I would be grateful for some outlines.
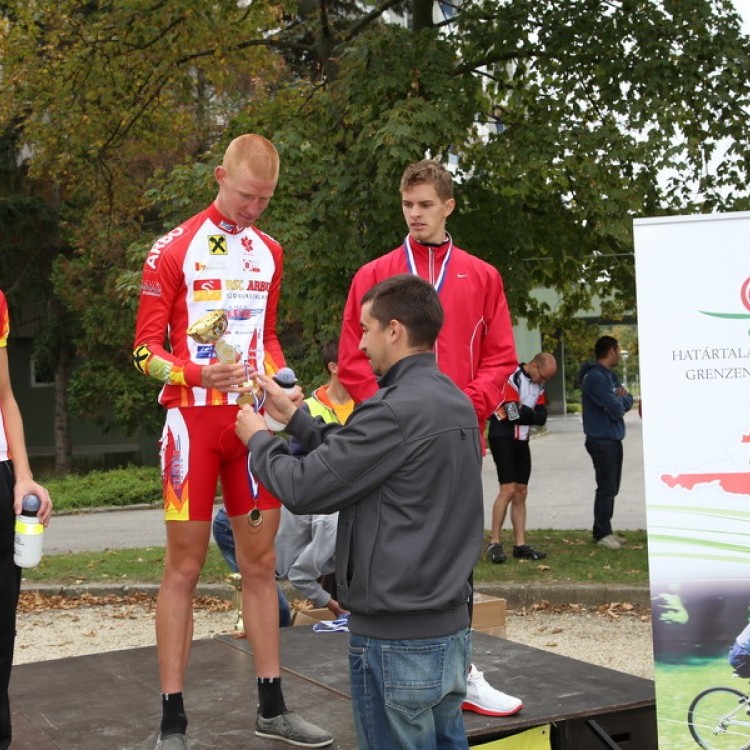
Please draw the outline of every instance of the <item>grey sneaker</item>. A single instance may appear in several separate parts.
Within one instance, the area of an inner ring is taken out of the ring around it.
[[[623,547],[612,534],[610,534],[598,540],[597,544],[609,550],[619,550]]]
[[[294,712],[288,712],[269,718],[264,718],[259,712],[257,716],[255,735],[283,741],[289,744],[302,747],[317,748],[328,746],[333,743],[333,737],[322,729],[308,722]]]
[[[623,536],[619,534],[613,532],[612,536],[613,536],[616,541],[622,545],[626,543],[627,539]]]
[[[171,734],[164,737],[159,737],[156,744],[156,750],[187,750],[187,746],[184,734]]]

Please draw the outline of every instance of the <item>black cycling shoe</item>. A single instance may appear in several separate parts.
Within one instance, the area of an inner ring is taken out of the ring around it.
[[[546,558],[546,553],[534,549],[528,545],[513,546],[513,557],[519,559],[525,559],[537,561]]]
[[[498,543],[492,543],[488,546],[487,555],[489,560],[494,563],[503,563],[506,561],[507,557],[504,551],[502,544]]]

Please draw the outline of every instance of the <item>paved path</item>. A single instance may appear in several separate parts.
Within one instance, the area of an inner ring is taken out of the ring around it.
[[[546,433],[531,440],[532,470],[527,501],[527,529],[588,529],[593,525],[594,472],[591,460],[585,449],[580,416],[549,418]],[[624,462],[621,489],[616,501],[613,525],[616,530],[646,529],[641,420],[634,410],[626,415],[627,434],[624,443]],[[491,506],[498,489],[494,464],[490,456],[484,464],[485,527],[490,528]]]
[[[590,459],[584,448],[580,416],[550,417],[545,434],[533,437],[531,445],[533,469],[529,487],[527,529],[589,529],[593,519],[594,474]],[[45,534],[44,550],[46,554],[114,548],[155,546],[164,544],[164,532],[161,509],[125,510],[118,511],[55,516]],[[613,525],[619,530],[646,529],[646,515],[644,502],[641,423],[636,413],[626,416],[628,433],[624,445],[625,460],[621,492],[617,498]],[[485,527],[490,528],[491,510],[498,488],[494,463],[488,454],[483,468],[484,484]]]

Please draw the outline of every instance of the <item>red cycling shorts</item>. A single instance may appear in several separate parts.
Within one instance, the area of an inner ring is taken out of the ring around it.
[[[235,433],[237,405],[216,405],[210,406],[176,407],[168,409],[161,441],[161,467],[165,520],[188,520],[211,521],[216,493],[217,481],[221,481],[224,504],[230,517],[247,513],[254,505],[248,473],[248,450]],[[263,510],[281,507],[281,503],[264,487],[258,483],[258,507]]]

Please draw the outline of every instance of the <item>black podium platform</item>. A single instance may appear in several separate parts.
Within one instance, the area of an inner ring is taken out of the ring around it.
[[[532,727],[552,724],[552,750],[601,750],[606,747],[648,750],[657,746],[653,682],[475,632],[474,661],[493,685],[524,699],[524,709],[514,717],[495,718],[464,712],[467,735],[472,745],[507,737]],[[155,647],[150,647],[15,666],[10,684],[14,729],[13,750],[153,750],[160,718],[159,685]],[[277,750],[285,744],[257,737],[253,733],[256,696],[251,653],[247,642],[227,636],[194,642],[185,690],[189,720],[188,743],[190,750],[234,750],[239,747]],[[346,633],[314,633],[307,627],[282,629],[282,675],[288,705],[335,735],[333,749],[354,750],[356,746],[350,707]]]

